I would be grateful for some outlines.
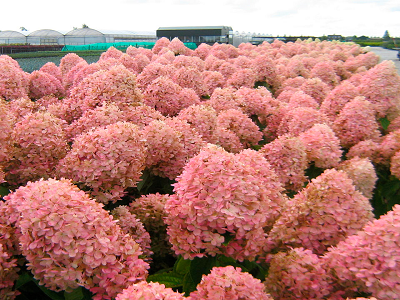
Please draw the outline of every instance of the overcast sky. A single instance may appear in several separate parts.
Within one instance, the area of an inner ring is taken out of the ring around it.
[[[278,0],[274,1],[258,0],[116,0],[69,0],[65,1],[43,0],[20,0],[18,1],[2,1],[0,8],[0,30],[14,30],[19,31],[21,26],[31,31],[42,29],[52,29],[66,32],[76,27],[81,27],[84,23],[91,28],[98,29],[141,31],[155,31],[158,27],[179,26],[231,26],[233,31],[259,33],[271,35],[318,36],[333,34],[339,34],[344,36],[361,35],[382,37],[387,29],[392,37],[400,37],[400,0]]]

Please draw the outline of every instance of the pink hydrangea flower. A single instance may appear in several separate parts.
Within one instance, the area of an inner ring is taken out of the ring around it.
[[[398,151],[391,157],[390,170],[391,174],[395,176],[400,179],[400,151]]]
[[[236,89],[235,89],[231,87],[228,87],[224,88],[216,88],[210,97],[210,99],[204,102],[211,106],[218,112],[225,110],[232,109],[240,109],[240,103],[238,97],[235,93]]]
[[[194,55],[195,55],[203,60],[205,60],[207,56],[208,56],[210,51],[212,47],[212,46],[205,43],[201,43],[194,51]]]
[[[77,136],[88,131],[93,128],[110,125],[119,121],[126,121],[126,119],[123,111],[119,109],[119,107],[113,103],[104,103],[104,104],[93,109],[86,110],[79,119],[72,122],[66,129],[66,133],[69,140],[73,140]]]
[[[283,186],[288,190],[297,191],[301,189],[307,181],[307,178],[305,174],[308,164],[306,149],[299,138],[285,135],[280,137],[265,145],[259,150],[271,165]]]
[[[8,106],[11,113],[15,116],[16,120],[16,121],[20,121],[25,115],[37,112],[38,111],[40,107],[39,103],[36,102],[38,101],[33,101],[29,98],[27,97],[23,97],[21,98],[13,99],[8,101]]]
[[[189,68],[194,68],[201,72],[205,71],[204,70],[204,64],[205,66],[204,60],[197,56],[190,56],[180,55],[178,56],[173,56],[173,60],[172,62],[174,66],[178,69],[182,67]],[[167,52],[171,54],[173,53],[171,52]]]
[[[61,99],[65,94],[64,88],[61,83],[57,78],[50,74],[40,71],[33,71],[29,76],[29,83],[30,81],[29,90],[29,94],[30,98],[37,99],[47,95],[53,95]]]
[[[71,69],[79,63],[83,61],[84,61],[84,59],[74,53],[69,53],[65,55],[65,56],[61,58],[59,66],[60,71],[63,78],[64,81],[64,78]]]
[[[28,114],[15,124],[12,134],[12,138],[14,145],[13,158],[9,161],[5,167],[7,182],[14,186],[22,185],[29,181],[33,181],[42,178],[54,177],[57,165],[60,159],[64,158],[69,150],[69,148],[64,130],[66,122],[45,111],[41,111]]]
[[[130,187],[135,187],[139,181],[145,166],[145,161],[147,153],[145,141],[141,131],[137,126],[132,123],[126,122],[118,122],[104,127],[100,127],[92,129],[76,137],[73,143],[72,148],[63,159],[59,162],[58,169],[59,176],[69,178],[81,186],[91,188],[90,193],[99,201],[105,203],[118,201],[125,194],[125,190]]]
[[[59,68],[55,63],[51,62],[48,62],[46,63],[38,70],[44,72],[53,76],[59,80],[61,83],[62,81],[62,76],[61,72]]]
[[[173,254],[166,230],[167,226],[164,221],[167,215],[165,211],[165,204],[169,197],[169,195],[156,193],[157,194],[151,194],[143,195],[133,200],[129,205],[130,212],[136,215],[138,219],[142,222],[146,230],[150,234],[151,240],[151,249],[154,253],[155,256],[162,257]]]
[[[354,234],[373,218],[372,207],[367,198],[355,189],[352,181],[345,172],[330,169],[311,181],[305,188],[295,195],[273,227],[268,238],[269,249],[287,249],[291,247],[303,247],[312,251],[316,254],[323,254],[329,246],[335,245],[350,235]]]
[[[274,299],[303,299],[312,300],[327,299],[331,292],[331,285],[330,278],[322,267],[318,256],[310,250],[299,248],[295,248],[285,252],[280,252],[274,255],[270,263],[267,277],[264,283],[267,290]]]
[[[139,68],[138,64],[133,57],[125,53],[124,53],[120,56],[119,60],[126,68],[134,74],[137,75],[139,74]]]
[[[140,245],[143,255],[139,257],[150,264],[151,258],[153,253],[150,248],[151,239],[150,238],[150,234],[147,232],[142,223],[135,214],[131,213],[127,206],[119,206],[111,211],[114,220],[118,220],[118,224],[122,231],[130,236],[134,241]]]
[[[347,103],[343,108],[333,123],[332,127],[337,137],[341,140],[341,145],[345,148],[349,148],[361,141],[366,140],[376,140],[380,137],[379,126],[375,117],[375,113],[370,102],[360,95]]]
[[[256,76],[253,70],[251,69],[244,69],[240,68],[229,77],[226,82],[226,86],[228,87],[232,87],[236,89],[238,89],[241,87],[247,87],[251,88],[254,87],[256,80]]]
[[[241,87],[234,93],[237,97],[237,101],[240,105],[240,109],[246,114],[251,117],[252,116],[257,116],[262,117],[268,115],[269,113],[277,103],[276,102],[269,90],[264,87],[253,88]]]
[[[192,52],[192,50],[185,46],[183,42],[179,40],[180,39],[176,37],[174,38],[173,38],[168,46],[169,49],[174,52],[175,55],[186,55],[190,56]]]
[[[28,97],[29,89],[29,74],[23,71],[15,60],[10,57],[6,55],[0,55],[0,97],[2,97],[6,100],[15,99],[23,97]]]
[[[344,66],[349,72],[354,73],[360,72],[361,69],[366,70],[370,69],[378,64],[380,59],[378,55],[377,55],[373,52],[368,52],[366,53],[362,53],[354,55],[349,56],[344,62]]]
[[[123,54],[123,52],[119,50],[114,47],[109,47],[106,51],[101,54],[99,60],[105,60],[110,58],[119,59]]]
[[[363,195],[369,199],[372,199],[373,193],[378,177],[375,171],[375,167],[374,166],[369,158],[361,158],[356,156],[350,159],[344,161],[340,163],[337,167],[338,170],[344,171],[353,182],[357,190],[359,190]]]
[[[400,275],[398,270],[398,266],[400,262],[400,229],[399,225],[400,211],[400,205],[395,205],[392,210],[378,219],[370,222],[360,231],[341,242],[335,247],[330,248],[328,252],[322,257],[322,262],[324,267],[331,276],[336,279],[336,284],[345,290],[357,292],[371,293],[373,297],[383,300],[396,299],[400,293]]]
[[[131,238],[123,232],[106,210],[68,180],[47,179],[29,183],[25,186],[19,188],[5,197],[7,206],[14,210],[15,226],[21,230],[20,245],[23,254],[28,261],[27,265],[39,283],[54,291],[70,291],[82,286],[95,293],[93,299],[112,299],[120,292],[131,284],[145,279],[147,275],[148,264],[139,258],[141,254],[140,246]]]
[[[16,121],[16,117],[14,115],[10,110],[9,106],[9,102],[7,102],[0,97],[0,116],[1,114],[0,123],[0,166],[4,166],[6,162],[12,158],[13,144],[13,140],[11,135],[13,130],[14,125]]]
[[[262,139],[263,135],[259,128],[249,117],[239,110],[235,109],[228,109],[230,110],[221,111],[218,115],[216,121],[216,127],[225,130],[229,131],[235,134],[238,138],[244,149],[258,144]],[[215,134],[216,143],[219,144],[218,134]],[[220,145],[224,147],[224,142]]]
[[[144,281],[131,285],[127,288],[117,295],[116,300],[182,300],[187,299],[181,293],[175,292],[170,288],[166,288],[165,285],[154,282],[149,282]]]
[[[185,166],[182,174],[177,177],[177,182],[174,186],[174,194],[168,199],[165,207],[167,214],[166,222],[168,226],[167,230],[173,249],[177,255],[182,255],[185,259],[210,255],[214,256],[218,253],[243,261],[245,259],[254,260],[256,256],[261,254],[265,245],[266,237],[265,228],[272,226],[286,200],[282,193],[283,189],[276,175],[262,155],[254,150],[245,150],[237,155],[227,152],[216,145],[209,145],[192,158]]]
[[[381,143],[370,140],[365,140],[356,144],[350,148],[346,155],[347,158],[350,159],[355,157],[366,158],[370,159],[373,163],[378,164],[383,163],[383,161],[380,149],[380,144]]]
[[[303,143],[305,147],[308,161],[314,163],[316,167],[326,169],[336,167],[341,160],[343,152],[340,145],[340,141],[333,131],[328,125],[324,124],[315,124],[314,126],[307,130],[299,134],[299,138]]]
[[[177,70],[176,69],[172,64],[167,65],[159,64],[161,63],[152,62],[145,67],[142,72],[141,71],[137,77],[137,84],[139,88],[143,91],[146,90],[147,86],[153,82],[155,80],[160,77],[164,76],[170,78],[172,78],[173,73]]]
[[[247,300],[270,300],[274,299],[270,295],[266,293],[264,285],[260,280],[255,278],[250,274],[246,272],[242,272],[241,268],[235,268],[231,265],[226,267],[214,267],[209,275],[203,275],[201,282],[197,285],[197,290],[191,293],[189,299],[192,300],[201,300],[205,299],[214,300],[225,299],[240,300],[238,299]]]
[[[17,259],[12,257],[10,253],[7,252],[5,248],[2,244],[0,238],[0,299],[8,299],[12,300],[20,293],[14,289],[15,282],[19,277],[18,273],[19,269],[17,266]]]
[[[300,87],[300,89],[312,97],[320,104],[321,104],[326,97],[328,95],[332,88],[327,84],[320,79],[318,78],[308,78]]]
[[[264,81],[275,91],[279,89],[281,85],[282,80],[282,76],[279,76],[277,71],[276,66],[272,57],[268,55],[257,55],[251,62],[251,68],[255,74],[256,81]]]
[[[289,99],[288,104],[291,108],[300,107],[310,107],[315,109],[319,109],[319,105],[317,101],[313,98],[302,91],[300,90],[298,91],[293,91]]]
[[[160,37],[162,38],[158,39],[152,49],[152,51],[154,54],[158,54],[163,48],[168,48],[169,44],[170,44],[170,40],[169,39],[165,37]]]
[[[178,68],[172,77],[173,81],[180,85],[181,87],[186,88],[190,88],[194,90],[199,97],[205,95],[205,86],[203,80],[202,81],[201,71],[196,68],[192,67],[189,67],[183,66],[179,68]]]
[[[314,65],[310,72],[310,77],[313,78],[317,78],[321,79],[324,83],[333,88],[339,84],[340,82],[340,77],[337,75],[332,61],[328,60],[326,61],[318,62],[318,63]]]
[[[310,107],[296,107],[298,108],[289,109],[283,116],[278,129],[277,134],[280,135],[288,134],[296,136],[303,132],[304,132],[311,128],[316,124],[325,124],[330,125],[330,122],[327,116],[320,111]]]
[[[164,76],[161,76],[152,81],[146,88],[144,92],[144,103],[149,106],[153,108],[161,113],[166,116],[173,116],[179,113],[179,111],[184,107],[178,96],[182,92],[182,87],[169,78]]]
[[[370,101],[379,118],[388,117],[390,121],[400,115],[400,77],[393,61],[386,60],[377,65],[369,70],[362,76],[360,84],[358,88],[359,93],[366,98],[366,100]]]
[[[83,69],[85,69],[90,65],[84,60],[82,60],[74,66],[64,75],[63,80],[63,86],[67,92],[68,93],[70,88],[74,85],[76,75]]]
[[[83,67],[77,69],[75,73],[74,71],[73,81],[71,87],[76,86],[86,77],[91,74],[96,73],[96,72],[101,70],[102,69],[100,64],[98,63],[93,63],[85,66],[82,63]]]
[[[206,142],[213,143],[215,142],[214,133],[215,128],[216,130],[217,122],[217,118],[218,114],[212,107],[204,104],[205,105],[193,105],[184,109],[180,111],[176,118],[182,120],[186,121],[192,127],[197,131]]]
[[[78,85],[71,89],[70,96],[70,109],[78,119],[85,110],[92,109],[104,102],[110,103],[111,102],[115,103],[121,109],[127,106],[134,106],[142,104],[142,95],[136,85],[136,76],[133,74],[123,66],[119,65],[107,70],[102,70],[89,75],[82,80]]]
[[[351,82],[347,81],[343,81],[337,86],[332,90],[329,93],[323,101],[320,108],[322,112],[326,114],[330,119],[333,122],[343,108],[345,104],[349,102],[359,95],[359,94],[355,86]]]
[[[196,155],[206,143],[201,137],[197,131],[190,126],[190,124],[185,121],[177,119],[166,119],[165,121],[157,120],[150,122],[150,124],[143,129],[143,133],[146,138],[146,141],[148,152],[146,160],[146,166],[150,169],[152,173],[158,176],[174,179],[182,172],[183,168],[189,159]]]

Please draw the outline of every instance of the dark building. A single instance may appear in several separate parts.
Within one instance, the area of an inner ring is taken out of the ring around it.
[[[158,39],[162,37],[166,37],[170,40],[177,38],[181,41],[185,43],[192,42],[190,43],[195,43],[198,45],[202,43],[210,44],[219,43],[224,43],[233,44],[233,32],[231,27],[225,26],[205,26],[203,27],[161,27],[156,31],[156,35]]]

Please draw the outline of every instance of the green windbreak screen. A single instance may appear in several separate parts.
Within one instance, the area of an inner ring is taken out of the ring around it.
[[[117,49],[122,50],[126,50],[129,46],[146,48],[148,49],[152,49],[155,44],[155,42],[121,42],[117,43],[99,43],[83,45],[65,45],[62,50],[63,51],[74,51],[101,50],[106,50],[111,47],[115,47]],[[194,43],[184,43],[185,46],[193,50],[197,48],[197,45]]]

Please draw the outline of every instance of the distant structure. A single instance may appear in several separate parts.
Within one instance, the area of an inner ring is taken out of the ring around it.
[[[233,44],[233,32],[231,27],[227,26],[197,26],[195,27],[161,27],[156,31],[156,35],[158,39],[164,37],[168,38],[170,40],[177,38],[181,41],[184,42],[196,43],[198,45],[202,43],[210,44],[219,43]]]
[[[123,30],[123,31],[102,30],[102,31],[90,28],[87,27],[75,29],[66,33],[62,33],[58,31],[50,29],[42,29],[31,32],[25,31],[21,32],[15,31],[0,31],[0,45],[22,44],[37,45],[82,45],[96,43],[106,43],[129,42],[141,42],[145,41],[150,42],[155,42],[157,39],[155,32],[136,32]]]

